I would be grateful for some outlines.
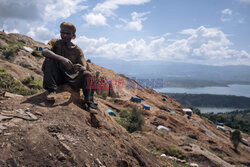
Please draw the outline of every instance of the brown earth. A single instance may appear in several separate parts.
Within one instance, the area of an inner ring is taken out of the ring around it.
[[[179,159],[183,159],[188,163],[195,163],[203,167],[212,166],[218,167],[223,166],[250,166],[250,147],[240,144],[238,148],[239,152],[234,151],[233,146],[229,138],[230,134],[225,133],[217,129],[215,125],[211,122],[202,118],[195,114],[189,120],[180,110],[184,107],[171,97],[166,97],[167,101],[162,101],[163,95],[158,93],[151,89],[143,88],[134,81],[121,74],[118,74],[111,70],[99,66],[93,63],[89,63],[89,68],[93,73],[100,72],[100,78],[106,81],[111,79],[113,84],[113,89],[104,89],[98,90],[95,100],[100,108],[96,111],[88,112],[78,106],[75,97],[75,93],[68,87],[61,87],[58,93],[55,103],[49,103],[45,100],[46,92],[41,92],[32,96],[7,98],[2,96],[0,100],[0,166],[120,166],[174,166],[169,159],[161,155],[165,153],[166,155],[175,156]],[[10,74],[20,81],[30,75],[42,78],[41,66],[43,58],[35,57],[21,47],[16,50],[14,60],[11,62],[0,60],[0,66],[6,68]],[[143,112],[145,122],[141,131],[137,131],[131,134],[116,122],[114,117],[107,114],[107,109],[111,108],[118,113],[123,110],[130,110],[136,106]],[[21,41],[31,48],[45,45],[34,41],[28,37],[17,34],[10,34],[0,33],[0,45],[6,45],[10,41]],[[157,130],[157,125],[163,125],[170,129],[169,134]],[[136,103],[130,101],[131,96],[136,96],[142,98],[142,103]],[[33,62],[27,66],[20,66],[20,60]],[[142,104],[147,104],[151,106],[150,111],[142,110]],[[100,98],[104,93],[110,96],[105,100]],[[164,110],[169,108],[177,113],[169,113]],[[247,134],[243,134],[244,138],[250,139]],[[168,148],[175,148],[172,152]],[[185,164],[178,163],[181,167]],[[2,53],[0,50],[0,57]]]

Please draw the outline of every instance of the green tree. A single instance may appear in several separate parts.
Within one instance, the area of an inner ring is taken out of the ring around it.
[[[144,117],[142,115],[141,111],[136,108],[138,107],[134,107],[131,113],[131,114],[128,119],[129,123],[128,128],[127,130],[131,133],[135,132],[133,131],[141,130],[141,128],[144,123]]]
[[[240,130],[235,130],[235,131],[231,133],[231,135],[230,139],[234,146],[235,150],[237,150],[237,148],[241,139],[241,134]]]

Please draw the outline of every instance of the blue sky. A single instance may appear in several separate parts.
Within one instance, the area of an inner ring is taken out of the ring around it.
[[[36,40],[46,42],[52,38],[59,37],[59,26],[62,21],[69,21],[76,25],[77,31],[77,37],[74,41],[82,48],[85,54],[86,58],[100,57],[125,60],[129,61],[134,60],[150,60],[187,62],[199,64],[216,65],[250,65],[250,0],[73,0],[45,0],[41,1],[35,0],[31,1],[25,0],[0,0],[0,29],[4,29],[7,32],[18,32],[29,36]]]

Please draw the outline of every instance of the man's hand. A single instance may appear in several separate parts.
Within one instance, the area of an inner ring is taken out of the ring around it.
[[[73,64],[69,59],[62,57],[60,61],[68,70],[72,70],[70,69],[74,68]]]
[[[74,64],[73,67],[74,65],[74,70],[77,71],[85,71],[87,69],[85,67],[80,64]]]

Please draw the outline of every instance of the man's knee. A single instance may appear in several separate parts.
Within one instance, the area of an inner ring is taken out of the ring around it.
[[[42,69],[45,73],[45,71],[50,71],[55,68],[57,67],[55,60],[47,58],[46,59],[43,64]]]
[[[94,77],[94,75],[89,71],[83,71],[82,74],[83,77]]]

